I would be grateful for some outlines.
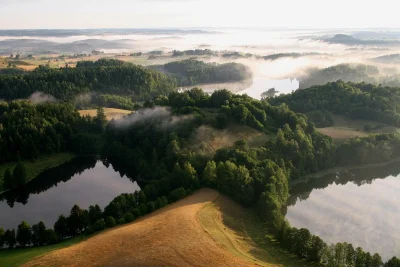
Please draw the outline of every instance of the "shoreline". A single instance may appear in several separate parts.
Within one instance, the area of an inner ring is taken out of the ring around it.
[[[332,173],[358,169],[364,169],[378,167],[383,167],[390,164],[397,162],[400,162],[400,157],[399,157],[397,158],[396,158],[386,162],[357,165],[341,166],[328,169],[320,171],[316,173],[309,174],[298,179],[290,183],[290,188],[294,186],[296,186],[300,184],[309,182],[311,180],[317,179],[322,176],[325,176]]]
[[[42,163],[43,164],[44,163],[39,160],[45,161],[43,160],[48,160],[53,159],[56,157],[60,157],[60,160],[56,162],[58,163],[53,164],[49,164],[46,166],[37,170],[32,171],[31,175],[28,174],[28,179],[26,183],[26,184],[38,177],[39,175],[48,170],[54,168],[71,161],[72,160],[78,156],[72,153],[59,153],[50,156],[39,159],[35,162],[27,161],[23,161],[23,162],[26,166],[26,163],[31,164],[33,165]],[[12,163],[0,164],[0,169],[2,166],[15,164],[17,163],[13,162]],[[0,195],[10,190],[8,189],[0,192]]]

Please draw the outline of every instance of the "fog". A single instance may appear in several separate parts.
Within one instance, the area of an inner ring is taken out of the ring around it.
[[[192,118],[192,116],[176,116],[172,114],[168,108],[164,107],[155,107],[153,108],[147,108],[139,110],[132,114],[124,117],[121,119],[115,121],[114,124],[117,127],[129,127],[144,122],[155,121],[155,122],[159,129],[167,129],[173,127],[179,123]]]
[[[50,103],[58,101],[56,99],[56,98],[51,95],[38,91],[34,93],[27,99],[31,102],[35,104]]]
[[[205,29],[201,31],[169,30],[114,30],[105,31],[95,30],[86,30],[82,33],[71,32],[71,35],[60,36],[44,34],[39,31],[38,36],[31,35],[23,36],[25,32],[20,33],[21,37],[0,35],[0,51],[6,54],[11,51],[28,53],[33,49],[39,49],[44,50],[74,53],[85,47],[84,53],[89,53],[93,50],[102,50],[105,56],[122,55],[128,55],[134,52],[147,52],[155,50],[162,50],[165,56],[153,61],[149,60],[139,63],[144,65],[155,64],[161,64],[173,60],[179,60],[179,57],[171,58],[169,52],[174,50],[207,49],[215,51],[235,51],[243,53],[250,53],[254,56],[249,58],[219,57],[199,57],[202,61],[223,63],[230,62],[236,62],[244,64],[251,68],[255,80],[266,83],[264,89],[260,87],[257,91],[267,90],[269,86],[275,86],[275,82],[283,86],[277,90],[286,93],[293,91],[292,85],[286,86],[284,80],[299,79],[308,75],[311,70],[320,69],[344,63],[363,63],[379,67],[382,73],[397,74],[397,62],[374,62],[370,59],[400,52],[400,46],[389,44],[391,40],[396,41],[400,33],[394,30],[372,30],[368,31],[352,30],[302,30],[222,29]],[[317,54],[298,57],[284,57],[273,60],[265,60],[261,57],[279,53],[315,53]],[[250,88],[243,85],[231,84],[232,91],[240,92]],[[345,42],[347,37],[353,42],[365,44],[359,45]],[[334,42],[330,41],[338,34],[342,35]],[[24,42],[13,47],[15,42],[22,39]],[[383,35],[385,41],[381,45],[375,40],[382,40]]]

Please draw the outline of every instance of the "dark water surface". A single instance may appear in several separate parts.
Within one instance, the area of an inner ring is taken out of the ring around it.
[[[35,224],[42,220],[48,227],[52,227],[60,214],[68,216],[70,211],[74,204],[78,204],[82,208],[86,209],[91,205],[98,204],[102,209],[115,197],[122,193],[132,193],[136,190],[140,190],[139,185],[133,180],[129,178],[124,174],[116,171],[112,164],[92,158],[76,158],[70,162],[44,172],[39,176],[27,184],[25,190],[11,191],[0,196],[0,227],[6,228],[16,228],[23,220],[27,221],[30,225]]]
[[[359,246],[372,253],[378,253],[386,260],[393,256],[400,256],[400,162],[396,162],[383,167],[354,170],[334,173],[311,181],[305,184],[298,185],[292,189],[291,198],[288,204],[286,217],[292,226],[299,228],[307,228],[314,234],[319,236],[328,243],[347,242],[352,243],[355,247]]]

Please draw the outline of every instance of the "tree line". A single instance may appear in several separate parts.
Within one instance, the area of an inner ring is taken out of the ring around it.
[[[35,159],[40,156],[59,152],[70,151],[78,153],[92,150],[90,145],[94,142],[87,135],[101,131],[102,124],[106,122],[105,117],[99,118],[81,117],[72,105],[64,104],[42,104],[38,105],[32,104],[26,101],[15,101],[11,102],[0,102],[0,161],[1,163],[23,159]]]
[[[97,116],[93,118],[89,117],[81,117],[72,105],[64,104],[40,104],[36,105],[25,101],[14,101],[10,102],[0,102],[0,163],[5,163],[13,161],[19,162],[14,169],[7,169],[3,175],[3,189],[8,189],[22,187],[27,181],[27,172],[21,160],[35,160],[40,157],[57,153],[69,151],[78,154],[93,154],[100,150],[101,143],[100,136],[104,130],[107,122],[106,117],[103,110],[99,108]]]
[[[76,68],[67,68],[51,69],[45,66],[41,66],[33,71],[23,75],[0,75],[0,98],[8,100],[27,98],[35,92],[39,91],[53,96],[57,99],[63,101],[69,101],[74,100],[77,96],[93,92],[107,93],[131,96],[138,100],[148,99],[161,94],[167,94],[175,89],[177,86],[176,80],[172,77],[159,72],[150,70],[140,66],[118,60],[106,59],[101,59],[95,62],[89,61],[79,61]]]
[[[186,60],[171,62],[161,66],[151,66],[152,69],[164,71],[173,75],[178,78],[178,84],[181,86],[195,85],[201,83],[207,83],[230,82],[240,81],[252,78],[252,74],[250,68],[242,64],[236,63],[227,63],[223,64],[211,63],[207,63],[192,58]]]
[[[307,89],[302,90],[298,90],[291,94],[283,95],[269,99],[269,103],[273,105],[287,104],[289,108],[297,112],[311,114],[311,118],[315,119],[322,126],[331,126],[332,122],[327,112],[344,116],[351,119],[356,119],[371,120],[395,126],[400,126],[400,90],[396,88],[375,85],[371,84],[338,81],[322,85],[313,86]]]
[[[10,248],[32,246],[44,246],[54,244],[73,237],[84,234],[89,235],[101,230],[123,224],[132,222],[138,218],[152,212],[184,197],[190,192],[182,188],[178,188],[172,191],[168,192],[168,197],[160,195],[166,191],[158,191],[157,187],[151,184],[147,186],[142,190],[129,194],[121,194],[115,198],[102,210],[99,205],[92,205],[86,210],[81,208],[77,205],[74,205],[71,210],[69,216],[60,215],[55,223],[53,228],[47,228],[42,221],[31,226],[25,221],[17,226],[17,230],[0,228],[0,249],[4,247]]]

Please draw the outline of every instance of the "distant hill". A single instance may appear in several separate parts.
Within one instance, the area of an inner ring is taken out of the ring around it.
[[[396,64],[400,64],[400,54],[388,54],[390,55],[386,55],[373,58],[372,61],[381,63]]]
[[[400,45],[400,41],[399,40],[391,39],[381,40],[383,39],[362,39],[354,37],[350,35],[342,34],[337,34],[332,37],[325,38],[319,39],[321,40],[328,43],[334,44],[355,45]]]

